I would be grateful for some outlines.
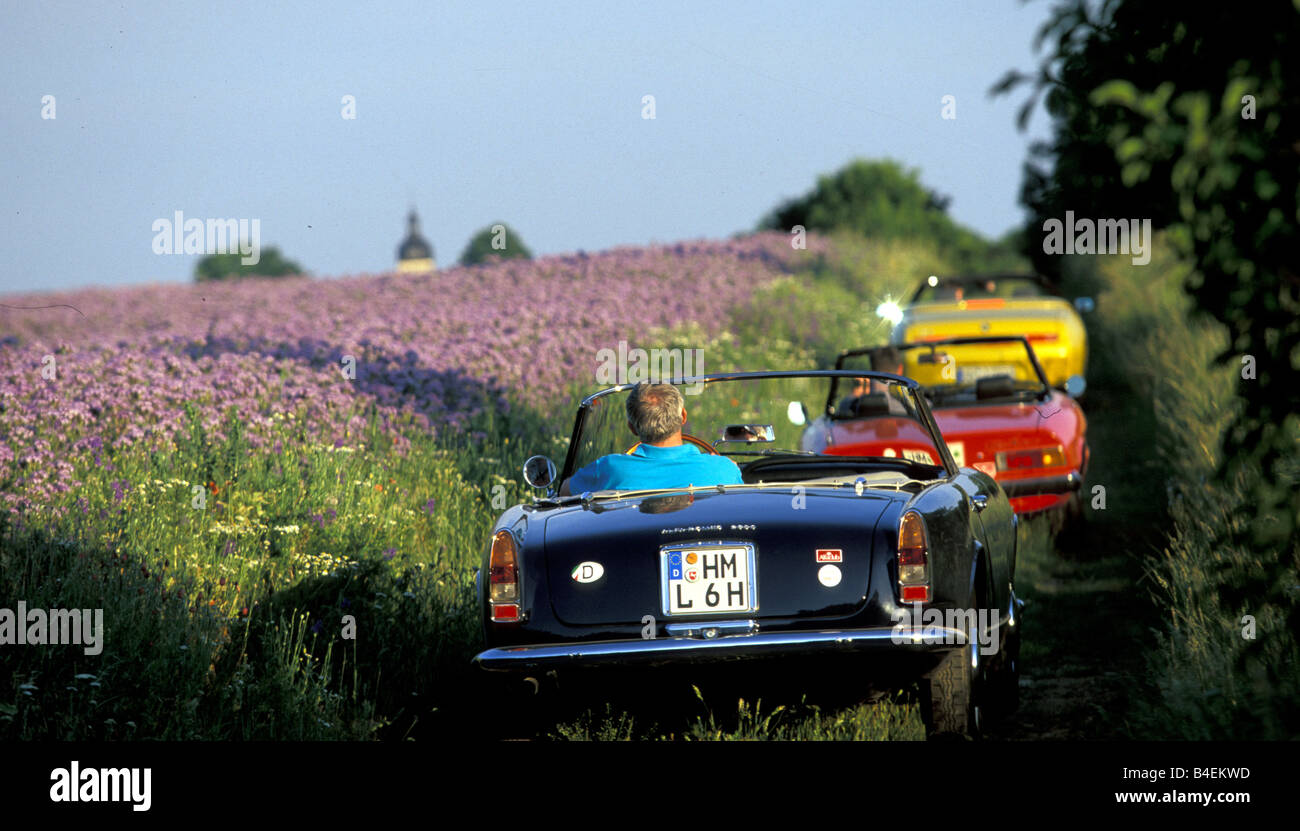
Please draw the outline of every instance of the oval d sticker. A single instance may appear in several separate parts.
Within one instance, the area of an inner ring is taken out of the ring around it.
[[[600,563],[592,561],[585,561],[575,566],[571,573],[572,578],[579,583],[590,583],[598,581],[603,576],[604,568]]]

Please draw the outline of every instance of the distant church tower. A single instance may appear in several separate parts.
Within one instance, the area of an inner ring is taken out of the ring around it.
[[[408,216],[408,230],[406,238],[399,245],[396,271],[407,273],[421,273],[432,272],[436,270],[433,247],[420,234],[418,216],[413,208]]]

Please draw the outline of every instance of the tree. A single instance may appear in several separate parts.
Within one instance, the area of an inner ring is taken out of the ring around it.
[[[470,240],[460,258],[461,265],[476,265],[494,259],[511,259],[515,258],[532,259],[532,253],[524,244],[519,234],[505,223],[497,222],[476,232]]]
[[[1217,594],[1227,608],[1270,603],[1286,611],[1290,632],[1300,631],[1300,607],[1289,594],[1300,544],[1300,490],[1296,480],[1300,419],[1300,262],[1300,24],[1300,0],[1231,4],[1167,4],[1142,2],[1073,0],[1058,6],[1038,37],[1056,44],[1036,74],[1010,73],[994,90],[1002,92],[1031,81],[1035,92],[1022,111],[1022,121],[1042,93],[1054,122],[1052,141],[1035,145],[1022,196],[1036,218],[1026,234],[1030,254],[1041,257],[1041,222],[1086,205],[1090,216],[1149,218],[1194,266],[1184,286],[1198,309],[1226,327],[1231,343],[1218,362],[1235,364],[1250,355],[1256,372],[1238,388],[1243,404],[1222,437],[1221,480],[1249,482],[1240,510],[1244,520],[1215,543],[1233,543],[1252,553],[1259,567],[1250,576],[1224,575]]]
[[[820,176],[813,190],[802,196],[784,202],[760,220],[758,228],[789,231],[797,225],[809,230],[829,231],[845,228],[874,239],[923,238],[933,241],[943,254],[961,269],[1011,267],[1017,258],[988,243],[976,233],[957,224],[946,213],[950,198],[924,187],[917,171],[905,169],[892,160],[860,160],[852,162],[833,174]]]
[[[203,257],[196,263],[194,278],[196,282],[203,282],[256,276],[273,277],[296,275],[305,273],[300,265],[284,258],[276,247],[269,246],[260,250],[260,257],[258,263],[246,265],[241,262],[242,257],[241,253],[214,254]]]

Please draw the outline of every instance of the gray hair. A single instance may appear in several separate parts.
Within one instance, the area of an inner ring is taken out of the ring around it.
[[[684,400],[680,391],[673,384],[652,384],[642,381],[632,389],[626,400],[627,417],[634,433],[644,442],[652,443],[662,441],[680,430],[683,426],[682,415]]]

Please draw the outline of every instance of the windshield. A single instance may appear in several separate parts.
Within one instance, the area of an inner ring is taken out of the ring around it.
[[[685,442],[728,458],[740,467],[745,483],[805,481],[882,472],[890,480],[934,479],[947,475],[935,438],[938,432],[916,394],[903,380],[886,376],[823,372],[751,378],[726,377],[678,387],[681,391],[699,390],[683,396],[687,418],[682,430]],[[565,478],[606,455],[627,454],[639,441],[629,428],[627,414],[628,389],[606,392],[591,399],[580,419],[563,474]],[[830,426],[850,418],[855,422],[853,447],[837,446]]]
[[[989,277],[932,277],[920,287],[913,298],[913,302],[950,302],[997,298],[1005,299],[1046,297],[1052,295],[1040,278],[1028,275],[1013,275]]]
[[[974,337],[894,345],[898,366],[889,368],[917,381],[930,405],[937,408],[983,403],[999,403],[1034,400],[1048,394],[1048,384],[1028,341],[1021,337]],[[870,368],[873,363],[871,355],[880,353],[880,348],[851,351],[840,356],[836,366],[843,369]]]

